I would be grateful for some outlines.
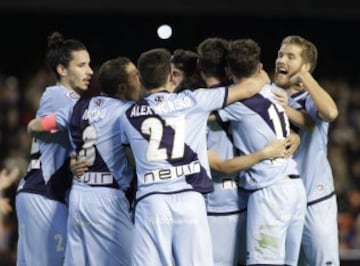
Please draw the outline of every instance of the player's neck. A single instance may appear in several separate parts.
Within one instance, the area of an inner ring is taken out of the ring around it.
[[[204,80],[207,87],[214,87],[212,86],[220,84],[223,82],[219,81],[221,80],[215,77],[206,77]]]
[[[71,86],[70,85],[68,82],[62,81],[58,81],[58,83],[57,84],[62,86],[69,90],[73,91],[79,94],[79,96],[82,92],[82,90],[80,89],[74,88]]]
[[[171,93],[174,92],[175,88],[176,88],[174,83],[169,75],[167,80],[166,83],[159,87],[155,88],[148,89],[148,94],[151,94],[163,91],[166,91]]]
[[[160,86],[162,87],[155,88],[148,90],[148,94],[159,93],[157,92],[162,92],[167,91],[165,92],[170,92],[170,93],[174,91],[171,87],[172,86]]]

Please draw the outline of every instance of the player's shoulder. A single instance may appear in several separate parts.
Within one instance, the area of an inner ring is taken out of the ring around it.
[[[193,91],[188,91],[189,95],[191,93],[193,95],[202,95],[209,96],[211,94],[222,93],[230,87],[231,86],[220,86],[220,85],[217,87],[203,88],[199,88]]]
[[[132,101],[127,101],[116,98],[104,96],[100,95],[101,96],[94,96],[90,98],[89,99],[91,108],[94,108],[107,109],[114,113],[115,113],[121,109],[126,109],[135,103]]]
[[[270,98],[274,97],[274,90],[280,90],[280,88],[272,84],[265,84],[260,91],[259,94],[263,95],[265,97]]]
[[[193,91],[186,91],[184,92],[187,98],[192,100],[194,106],[197,106],[204,110],[206,110],[217,109],[221,107],[217,106],[219,103],[223,104],[225,100],[224,101],[224,97],[226,97],[227,93],[227,87],[223,86],[222,87],[206,88],[199,88]]]
[[[60,100],[61,98],[66,99],[73,100],[71,101],[78,100],[80,97],[80,95],[76,92],[72,90],[68,89],[63,86],[59,85],[55,85],[47,87],[46,88],[44,92],[43,97],[57,97],[56,99]]]
[[[293,101],[310,100],[311,98],[310,94],[306,91],[299,91],[295,93],[290,96],[290,97]]]

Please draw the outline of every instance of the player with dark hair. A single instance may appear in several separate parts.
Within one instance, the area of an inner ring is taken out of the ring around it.
[[[63,265],[66,241],[66,228],[68,215],[67,194],[71,185],[71,173],[69,167],[69,161],[71,149],[67,132],[57,132],[53,134],[40,135],[33,139],[31,150],[31,159],[27,173],[19,183],[16,198],[16,210],[19,223],[18,256],[17,265],[40,265],[47,266]],[[57,84],[46,88],[41,98],[40,105],[36,115],[39,119],[65,106],[73,106],[83,92],[87,90],[93,73],[90,64],[89,52],[83,43],[77,40],[69,39],[64,39],[60,33],[55,32],[48,37],[47,63],[57,78]]]
[[[178,92],[187,89],[193,90],[199,88],[204,87],[204,83],[203,83],[199,73],[198,66],[198,55],[194,52],[190,50],[176,49],[173,53],[171,57],[171,70],[174,82],[176,87],[175,91]]]
[[[207,208],[207,212],[212,241],[214,260],[214,265],[232,266],[233,265],[246,265],[246,218],[247,202],[248,192],[238,189],[238,171],[249,168],[259,161],[270,158],[286,156],[285,140],[276,140],[258,151],[247,155],[237,156],[234,148],[232,135],[229,123],[220,123],[210,118],[208,122],[207,139],[207,144],[209,163],[211,170],[212,179],[214,183],[214,191],[208,194],[206,198]],[[221,38],[208,38],[201,42],[198,48],[201,75],[209,89],[219,87],[230,83],[226,74],[225,68],[217,68],[218,64],[224,67],[229,47],[229,42]],[[207,70],[212,68],[212,72]]]
[[[305,213],[306,201],[305,189],[296,167],[296,162],[290,158],[270,158],[261,161],[246,170],[239,172],[239,184],[241,188],[249,192],[247,208],[247,233],[246,237],[247,247],[247,260],[246,265],[297,265]],[[271,86],[267,83],[259,93],[250,98],[239,101],[220,110],[216,114],[219,121],[224,122],[230,121],[234,140],[235,147],[240,154],[247,155],[257,151],[265,146],[268,142],[278,139],[286,139],[290,133],[289,122],[284,110],[276,101]],[[263,69],[260,60],[261,50],[257,43],[250,39],[242,39],[231,42],[227,60],[234,83],[243,82]],[[292,250],[285,250],[288,245],[292,245]]]
[[[247,192],[239,191],[237,173],[241,169],[232,170],[226,168],[227,174],[224,174],[217,166],[221,164],[213,162],[219,157],[224,160],[231,159],[235,156],[230,127],[228,123],[219,123],[215,120],[209,119],[207,126],[207,145],[209,162],[211,170],[211,174],[214,185],[214,191],[206,195],[207,213],[212,240],[212,244],[214,260],[214,265],[222,265],[226,266],[237,265],[245,259],[246,255],[246,241],[245,243]],[[198,45],[197,50],[199,57],[199,66],[202,77],[208,89],[229,85],[230,81],[226,73],[226,58],[229,47],[229,42],[221,38],[207,38]],[[227,249],[222,248],[226,242]],[[244,165],[241,161],[237,166]]]
[[[133,230],[133,224],[131,219],[129,202],[126,196],[126,192],[129,188],[133,175],[133,171],[127,156],[126,149],[120,140],[120,118],[132,103],[128,100],[138,100],[140,93],[140,83],[135,65],[127,57],[118,57],[104,62],[99,70],[99,82],[103,93],[99,96],[81,98],[73,108],[70,106],[56,111],[55,116],[48,116],[42,119],[32,120],[29,124],[30,132],[38,132],[56,130],[69,131],[77,154],[80,161],[86,161],[86,172],[79,176],[75,174],[69,200],[68,239],[65,257],[65,265],[131,265]],[[49,127],[43,126],[45,124],[53,125]]]
[[[211,90],[198,89],[194,91],[186,90],[179,93],[173,93],[174,89],[171,72],[170,61],[171,53],[165,49],[153,49],[141,54],[138,60],[138,68],[141,80],[148,96],[131,106],[122,118],[123,142],[129,143],[133,152],[136,164],[137,182],[133,257],[133,265],[172,265],[173,261],[178,265],[213,265],[211,241],[207,219],[205,201],[203,195],[213,190],[213,185],[210,174],[206,152],[206,123],[210,112],[234,101],[252,96],[269,80],[267,74],[263,72],[253,79],[233,87],[222,87]]]

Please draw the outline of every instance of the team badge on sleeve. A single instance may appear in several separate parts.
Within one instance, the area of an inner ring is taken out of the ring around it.
[[[74,100],[78,100],[80,97],[78,93],[77,95],[77,93],[73,91],[70,91],[66,93],[66,96]]]

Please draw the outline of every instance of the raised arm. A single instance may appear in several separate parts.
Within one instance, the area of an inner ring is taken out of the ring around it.
[[[252,97],[253,96],[261,90],[264,86],[266,84],[270,83],[270,79],[267,73],[263,70],[261,70],[258,75],[255,76],[247,79],[234,85],[230,87],[228,91],[228,95],[226,104],[230,104],[236,101]]]
[[[261,150],[247,155],[239,156],[226,160],[221,159],[214,151],[208,149],[208,156],[209,164],[211,169],[226,174],[230,174],[238,172],[247,169],[251,167],[257,163],[265,159],[280,157],[285,157],[286,153],[286,144],[285,140],[275,140],[270,142]]]
[[[332,122],[337,118],[338,114],[338,109],[335,102],[332,98],[318,83],[311,74],[310,72],[306,71],[301,71],[292,77],[291,82],[295,84],[299,84],[304,90],[308,91],[314,102],[318,110],[319,116],[324,120],[328,122]]]

